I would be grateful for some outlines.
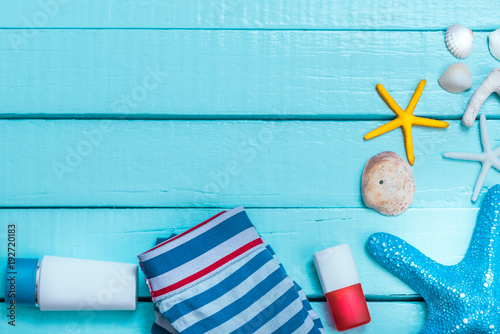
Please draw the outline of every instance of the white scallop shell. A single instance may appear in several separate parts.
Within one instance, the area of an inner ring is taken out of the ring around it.
[[[395,216],[404,212],[412,203],[415,192],[415,183],[412,170],[409,164],[394,152],[387,151],[379,154],[368,160],[363,171],[362,178],[362,195],[365,205],[377,211],[382,214]]]
[[[472,86],[472,79],[470,70],[465,63],[459,62],[460,63],[451,64],[443,73],[439,79],[439,83],[442,88],[449,92],[454,93],[460,93],[471,88]]]
[[[445,39],[446,44],[449,50],[454,56],[458,58],[463,59],[467,57],[471,54],[473,46],[473,40],[474,36],[472,30],[460,24],[454,24],[449,27],[446,32]]]
[[[488,38],[489,42],[489,47],[491,55],[500,61],[500,28],[490,33]]]

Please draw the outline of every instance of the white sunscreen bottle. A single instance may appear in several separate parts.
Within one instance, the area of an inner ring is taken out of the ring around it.
[[[43,311],[116,310],[135,310],[137,303],[137,265],[133,264],[88,260],[51,256],[44,256],[41,260],[19,258],[15,259],[14,268],[10,262],[7,266],[5,289],[6,303],[15,303],[19,305],[36,306]]]

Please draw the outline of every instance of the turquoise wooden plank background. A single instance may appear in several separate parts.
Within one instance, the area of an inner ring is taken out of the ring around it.
[[[30,0],[19,0],[13,3],[7,0],[2,0],[3,18],[4,26],[16,28],[22,27],[69,28],[73,27],[86,28],[169,28],[258,29],[354,29],[361,30],[380,29],[403,30],[441,30],[445,27],[456,22],[460,22],[475,29],[496,29],[498,24],[497,17],[493,14],[500,9],[500,4],[494,0],[485,0],[473,5],[467,0],[432,2],[426,1],[409,3],[403,0],[339,0],[335,1],[313,0],[223,0],[219,2],[190,0],[178,1],[141,0],[135,1],[93,0],[78,1],[56,0],[59,6],[49,6],[53,1],[42,1],[46,6]],[[41,10],[48,15],[39,14]]]
[[[8,30],[0,36],[0,61],[6,65],[0,71],[1,98],[0,115],[4,117],[68,117],[186,118],[289,119],[388,119],[394,115],[374,92],[375,85],[380,81],[402,105],[407,103],[420,79],[426,78],[428,83],[415,114],[450,119],[459,119],[473,92],[455,95],[442,90],[437,83],[438,78],[450,64],[457,61],[448,51],[444,43],[444,31],[360,31],[220,30],[130,30],[86,29]],[[488,53],[487,32],[476,32],[474,53],[464,61],[471,69],[475,88],[498,62]],[[498,118],[495,108],[500,100],[494,95],[483,107],[487,116]],[[22,36],[27,31],[34,36],[29,38]]]
[[[473,205],[469,200],[480,165],[442,159],[442,153],[453,150],[480,151],[478,124],[466,130],[459,120],[475,88],[499,62],[492,58],[487,47],[487,33],[499,27],[499,1],[487,0],[475,3],[466,0],[422,2],[367,0],[312,0],[136,1],[0,0],[0,228],[5,232],[10,222],[18,225],[18,256],[37,257],[46,254],[134,263],[136,255],[152,245],[156,237],[183,231],[222,209],[244,204],[257,229],[275,249],[291,276],[302,286],[331,333],[335,332],[322,295],[312,261],[313,252],[346,241],[352,247],[372,315],[373,323],[348,333],[416,333],[425,320],[426,308],[414,291],[377,265],[365,251],[364,244],[371,232],[386,231],[402,237],[446,265],[458,262],[466,251],[480,202]],[[405,155],[400,130],[365,143],[363,135],[394,116],[373,89],[380,81],[404,108],[420,79],[429,81],[414,114],[450,121],[448,130],[414,128],[416,162],[413,168],[417,190],[412,208],[397,218],[384,217],[364,207],[360,192],[360,177],[366,159],[386,149]],[[97,333],[147,333],[154,317],[147,289],[141,280],[137,312],[55,313],[18,308],[18,328],[8,327],[3,307],[0,333],[62,332]],[[436,82],[441,74],[455,60],[444,44],[444,31],[452,23],[462,23],[475,31],[474,52],[464,62],[472,69],[473,90],[459,95],[444,92]],[[492,142],[500,142],[500,98],[492,95],[484,105]],[[491,172],[483,189],[500,182],[500,174]]]

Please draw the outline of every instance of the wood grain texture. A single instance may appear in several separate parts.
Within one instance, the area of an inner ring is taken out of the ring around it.
[[[473,92],[492,69],[500,64],[489,53],[486,32],[476,32],[474,52],[464,61],[472,71],[474,85],[472,90],[462,94],[451,94],[441,88],[437,81],[446,68],[457,61],[448,51],[444,42],[444,32],[376,31],[311,31],[121,30],[5,30],[0,36],[0,102],[0,117],[81,117],[224,118],[390,119],[395,116],[375,91],[375,84],[382,83],[400,105],[405,108],[419,81],[424,78],[429,82],[414,114],[442,118],[460,119]],[[500,99],[496,94],[481,109],[488,116],[497,118]]]
[[[0,0],[0,120],[0,234],[4,235],[8,223],[17,223],[18,257],[38,257],[46,254],[135,263],[137,254],[151,247],[156,237],[179,233],[223,209],[243,204],[262,237],[272,245],[291,277],[301,284],[309,298],[322,298],[312,259],[313,252],[343,242],[350,243],[368,299],[373,323],[346,333],[355,334],[415,334],[425,321],[426,307],[422,302],[398,302],[399,298],[416,297],[413,291],[374,262],[363,246],[370,233],[382,231],[398,235],[445,265],[458,262],[466,251],[485,188],[477,204],[469,202],[480,164],[442,159],[442,153],[450,151],[480,152],[478,125],[466,130],[459,121],[474,90],[499,62],[490,55],[487,44],[488,32],[498,27],[499,0],[470,1],[340,0],[224,0],[220,1]],[[414,114],[452,121],[448,130],[414,128],[416,196],[411,209],[399,217],[388,218],[364,207],[360,193],[360,176],[367,158],[390,149],[404,157],[403,137],[400,130],[366,142],[361,137],[394,116],[374,90],[381,82],[404,109],[419,81],[425,77],[428,83]],[[32,309],[18,309],[17,328],[8,327],[2,306],[0,333],[148,333],[154,317],[151,303],[141,302],[136,312],[42,312]],[[449,65],[458,61],[447,51],[444,41],[445,28],[454,23],[462,23],[475,31],[474,52],[465,61],[473,75],[473,90],[460,94],[449,94],[439,87],[437,79]],[[487,115],[492,147],[500,140],[500,97],[491,96],[481,110]],[[335,333],[325,302],[313,302],[329,333]],[[500,174],[491,170],[484,187],[500,183]],[[141,275],[139,296],[149,296]],[[0,253],[0,264],[5,262],[5,253]]]
[[[56,333],[67,334],[72,334],[76,333],[80,334],[113,333],[128,334],[151,333],[151,326],[155,319],[152,303],[139,303],[136,311],[124,311],[120,312],[106,311],[99,312],[85,311],[50,312],[52,311],[43,312],[35,308],[23,307],[17,307],[16,323],[15,327],[8,325],[5,315],[0,323],[0,332],[4,334],[35,333],[40,333],[52,334]]]
[[[361,174],[367,160],[374,155],[390,149],[405,157],[402,132],[398,130],[368,141],[363,141],[363,135],[383,123],[375,121],[351,122],[328,121],[322,122],[209,121],[9,120],[2,120],[0,124],[0,184],[0,206],[7,207],[93,207],[97,206],[152,207],[230,207],[242,204],[248,207],[298,207],[363,208],[360,185]],[[416,162],[413,168],[416,184],[416,192],[412,208],[470,207],[472,189],[481,165],[477,163],[457,161],[443,158],[442,153],[452,151],[480,152],[478,121],[471,129],[462,127],[459,121],[452,121],[448,129],[413,128]],[[500,137],[500,122],[490,120],[488,124],[493,145]],[[500,181],[500,174],[492,170],[487,178],[483,191]]]
[[[381,231],[392,233],[408,241],[427,255],[444,264],[458,263],[465,253],[475,224],[477,209],[410,209],[403,215],[390,219],[368,209],[247,209],[247,213],[260,234],[273,248],[289,274],[304,290],[309,297],[319,298],[323,296],[312,258],[314,252],[342,243],[350,244],[365,292],[371,300],[396,300],[401,297],[412,297],[415,292],[376,263],[365,250],[365,244],[370,234]],[[17,256],[39,258],[44,255],[51,255],[132,263],[137,263],[137,255],[151,248],[157,237],[167,237],[172,233],[178,234],[207,219],[221,210],[214,209],[6,209],[0,211],[0,228],[2,232],[7,230],[7,224],[17,223]],[[141,273],[139,297],[150,297]],[[0,280],[4,280],[3,269],[0,273]],[[1,254],[2,263],[6,261],[5,255]],[[0,297],[5,296],[2,288]]]
[[[499,1],[485,0],[472,4],[468,0],[446,1],[416,1],[410,2],[402,0],[338,0],[334,1],[320,0],[279,0],[275,1],[249,0],[199,1],[194,0],[174,1],[135,1],[89,0],[85,1],[51,0],[34,1],[26,0],[11,1],[1,0],[0,4],[2,8],[2,27],[24,28],[22,27],[79,28],[220,28],[243,29],[388,29],[418,30],[441,29],[458,22],[475,29],[496,29],[499,25],[497,13],[500,9]]]
[[[425,303],[400,303],[396,302],[390,303],[368,303],[370,313],[372,320],[369,324],[348,331],[340,332],[347,334],[377,334],[386,333],[409,334],[417,333],[422,326],[426,317],[427,309]],[[321,318],[325,327],[327,333],[339,333],[335,329],[330,312],[326,303],[312,303],[313,308]]]
[[[93,313],[79,312],[41,312],[35,309],[25,308],[19,309],[17,327],[8,326],[5,321],[0,322],[0,332],[5,334],[34,333],[46,334],[61,333],[65,334],[74,333],[84,334],[107,333],[134,334],[149,333],[154,318],[153,307],[152,303],[139,303],[136,312],[99,312]],[[410,334],[415,333],[422,325],[426,310],[424,303],[377,303],[369,303],[369,307],[372,317],[372,322],[364,327],[342,332],[348,334],[374,334],[387,333]],[[312,304],[313,308],[321,318],[328,334],[337,333],[332,322],[326,303],[316,302]],[[391,315],[391,322],[387,321],[387,315]]]

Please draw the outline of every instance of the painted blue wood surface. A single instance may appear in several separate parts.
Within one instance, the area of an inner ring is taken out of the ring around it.
[[[4,334],[37,333],[47,334],[60,333],[68,334],[73,333],[85,334],[106,333],[134,334],[141,333],[149,333],[154,317],[152,310],[152,304],[140,302],[135,312],[41,312],[34,309],[22,309],[19,313],[19,322],[17,328],[6,327],[4,323],[0,323],[0,329]],[[372,322],[366,326],[343,332],[345,334],[380,334],[382,329],[387,327],[387,318],[389,314],[391,318],[390,330],[396,333],[414,333],[421,327],[426,309],[424,303],[375,302],[369,304],[369,309],[373,318]],[[328,334],[337,332],[334,328],[326,303],[313,302],[312,307],[323,320]],[[406,318],[408,314],[418,315],[410,319]]]
[[[363,140],[364,134],[381,125],[381,121],[291,121],[278,122],[260,121],[153,121],[65,120],[0,120],[0,149],[0,169],[4,171],[0,176],[0,205],[6,207],[103,207],[232,207],[242,204],[249,207],[363,208],[360,185],[362,171],[367,160],[372,156],[385,150],[392,150],[405,157],[403,136],[399,129],[369,141]],[[414,128],[416,195],[412,206],[416,208],[471,207],[471,193],[481,164],[444,159],[441,154],[451,151],[480,152],[478,122],[470,129],[462,126],[459,121],[450,121],[449,129]],[[492,143],[500,139],[500,120],[488,121]],[[500,174],[492,169],[485,183],[486,188],[500,182]]]
[[[470,196],[480,165],[443,159],[440,154],[452,150],[480,152],[478,125],[466,130],[458,122],[475,88],[498,62],[489,55],[486,35],[498,25],[499,1],[487,0],[475,3],[466,0],[423,2],[369,0],[314,0],[134,1],[0,0],[0,119],[0,229],[12,221],[19,225],[19,256],[57,255],[134,262],[136,254],[151,246],[157,236],[182,231],[223,208],[244,204],[262,236],[272,245],[292,277],[300,283],[310,298],[322,297],[311,258],[314,251],[345,241],[351,244],[372,314],[372,324],[349,333],[415,333],[423,325],[426,305],[413,301],[415,292],[378,266],[365,252],[364,243],[371,232],[383,231],[398,234],[443,264],[458,263],[467,248],[479,204],[471,205]],[[429,81],[415,114],[450,120],[449,130],[414,129],[416,163],[413,168],[418,188],[412,208],[400,217],[387,218],[363,207],[360,194],[360,174],[367,159],[383,150],[392,150],[404,156],[403,138],[399,130],[365,143],[362,135],[394,116],[373,90],[380,81],[404,108],[421,78]],[[7,327],[2,307],[0,333],[62,332],[97,333],[148,333],[153,318],[151,303],[141,302],[136,312],[70,313],[43,313],[36,310],[19,309],[17,329]],[[448,94],[436,82],[448,65],[457,61],[443,45],[446,26],[459,22],[475,30],[474,52],[465,62],[472,70],[474,89],[462,94]],[[481,110],[488,116],[492,146],[500,140],[500,97],[492,96]],[[335,333],[325,302],[312,303],[330,333]],[[500,183],[500,174],[491,171],[485,186]],[[148,297],[147,287],[141,282],[139,297]]]
[[[352,209],[343,208],[337,209],[279,209],[262,208],[258,209],[247,209],[248,215],[262,236],[273,248],[288,272],[304,290],[307,296],[317,299],[323,297],[312,259],[312,253],[337,244],[346,243],[350,244],[363,284],[364,292],[373,300],[378,300],[380,296],[393,300],[397,296],[413,296],[414,291],[380,267],[365,251],[365,242],[371,233],[381,231],[393,233],[413,244],[429,256],[444,264],[458,263],[465,254],[474,225],[477,209],[411,209],[403,215],[389,219],[373,211],[362,208]],[[137,255],[152,247],[157,237],[165,237],[173,233],[181,233],[194,225],[220,212],[220,209],[93,209],[0,209],[0,228],[6,231],[8,223],[17,223],[19,256],[40,258],[43,254],[134,263]],[[139,297],[148,297],[149,293],[145,284],[140,284]],[[33,236],[37,236],[37,242],[28,242]],[[4,272],[0,270],[0,281],[4,279]],[[0,299],[5,293],[0,289]]]
[[[178,1],[144,0],[129,1],[99,0],[74,1],[66,0],[44,0],[40,1],[24,0],[11,1],[1,0],[0,5],[2,9],[2,25],[6,27],[87,28],[152,28],[269,29],[350,29],[367,30],[371,29],[412,30],[440,30],[458,21],[475,29],[496,29],[499,25],[497,13],[500,9],[500,4],[495,0],[485,0],[474,2],[467,0],[443,1],[365,0],[338,0],[334,1],[316,0],[237,0],[203,1],[190,0]]]
[[[79,117],[222,118],[274,119],[278,118],[347,119],[388,119],[394,116],[375,91],[375,85],[381,82],[404,109],[419,81],[424,78],[429,82],[414,114],[443,118],[460,119],[473,91],[462,94],[451,94],[441,89],[437,81],[446,68],[457,61],[446,49],[443,31],[364,31],[216,30],[56,30],[29,30],[32,36],[19,45],[11,40],[21,33],[17,30],[5,30],[0,36],[0,87],[0,117]],[[487,32],[475,32],[474,53],[464,61],[472,70],[474,90],[499,62],[490,55],[487,43]],[[500,100],[495,94],[485,104],[483,111],[490,117],[498,118],[497,108]]]

